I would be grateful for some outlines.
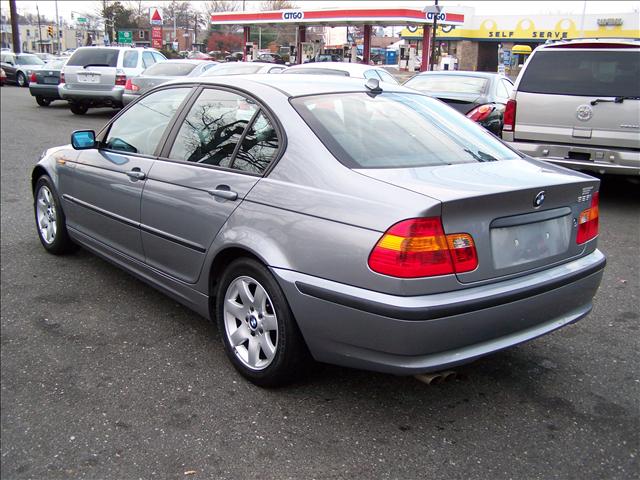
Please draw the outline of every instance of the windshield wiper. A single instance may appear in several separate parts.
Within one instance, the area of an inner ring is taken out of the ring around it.
[[[636,96],[617,96],[612,99],[603,99],[599,98],[591,101],[590,104],[593,105],[604,102],[619,103],[624,103],[622,102],[626,99],[640,100],[640,97]]]
[[[108,64],[98,63],[93,63],[91,64],[87,64],[82,67],[86,69],[87,67],[96,66],[105,67],[109,67],[109,65]]]
[[[474,152],[469,149],[464,149],[464,151],[471,155],[474,158],[478,161],[481,162],[493,161],[497,161],[497,158],[494,157],[482,151],[478,151],[477,153]]]

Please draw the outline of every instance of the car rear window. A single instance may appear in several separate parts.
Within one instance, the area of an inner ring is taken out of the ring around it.
[[[531,57],[518,87],[518,91],[536,93],[583,96],[640,96],[640,51],[586,50],[571,49],[571,50],[545,50],[537,52]]]
[[[215,67],[211,68],[205,72],[202,76],[229,75],[244,74],[252,74],[257,72],[264,67],[264,64],[252,64],[241,64],[219,65]]]
[[[161,63],[157,63],[145,70],[144,75],[161,76],[185,76],[192,72],[196,68],[197,64],[196,63],[162,62]]]
[[[405,86],[424,92],[444,92],[474,94],[482,94],[485,90],[489,79],[473,76],[451,75],[439,75],[418,75],[407,81]]]
[[[93,47],[84,49],[76,50],[68,61],[67,65],[72,66],[84,66],[88,65],[101,66],[116,67],[119,51],[118,49],[112,49]]]
[[[437,100],[420,94],[400,93],[384,93],[374,96],[363,92],[298,97],[291,101],[294,107],[323,143],[340,162],[351,168],[406,168],[516,159],[520,157],[483,128]]]
[[[27,54],[25,55],[17,55],[16,58],[16,63],[19,65],[44,65],[45,62],[36,56],[34,55]]]

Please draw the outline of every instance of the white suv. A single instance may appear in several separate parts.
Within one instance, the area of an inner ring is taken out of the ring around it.
[[[75,114],[84,114],[91,107],[111,106],[115,108],[120,108],[124,105],[122,99],[127,79],[138,75],[144,70],[157,62],[167,60],[164,56],[156,50],[144,48],[118,47],[81,47],[75,51],[63,69],[59,89],[60,98],[70,101],[71,111]]]
[[[575,169],[604,173],[640,175],[640,40],[612,39],[583,39],[557,42],[536,48],[517,78],[511,98],[508,103],[504,115],[503,139],[527,155]]]

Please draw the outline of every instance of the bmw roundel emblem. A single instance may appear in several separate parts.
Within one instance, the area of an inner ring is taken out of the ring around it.
[[[540,191],[536,196],[533,203],[535,208],[536,208],[540,207],[543,203],[545,199],[545,191]]]
[[[590,106],[586,104],[579,105],[576,111],[576,117],[581,121],[587,121],[591,119],[593,115],[593,110]]]

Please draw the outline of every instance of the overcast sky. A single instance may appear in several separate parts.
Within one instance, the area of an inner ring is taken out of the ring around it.
[[[441,0],[438,4],[448,7],[454,7],[458,5],[475,7],[476,14],[492,15],[501,14],[570,14],[581,15],[585,1],[471,1]],[[411,8],[421,9],[428,5],[433,5],[434,2],[405,0],[389,1],[377,1],[365,0],[361,1],[303,0],[294,2],[303,9],[338,8],[379,8],[405,6]],[[586,1],[586,13],[605,14],[639,11],[640,1]],[[93,13],[100,7],[101,1],[80,1],[58,0],[58,13],[70,22],[71,11],[77,14],[86,12]],[[39,8],[40,13],[51,19],[55,18],[55,4],[54,0],[23,1],[17,0],[17,7],[19,12],[29,12],[36,13],[36,3]],[[246,10],[259,10],[261,0],[245,0]],[[161,7],[169,3],[168,1],[144,1],[144,5]],[[0,5],[3,15],[9,16],[9,6],[7,0],[1,0]],[[192,1],[193,6],[203,2]]]

